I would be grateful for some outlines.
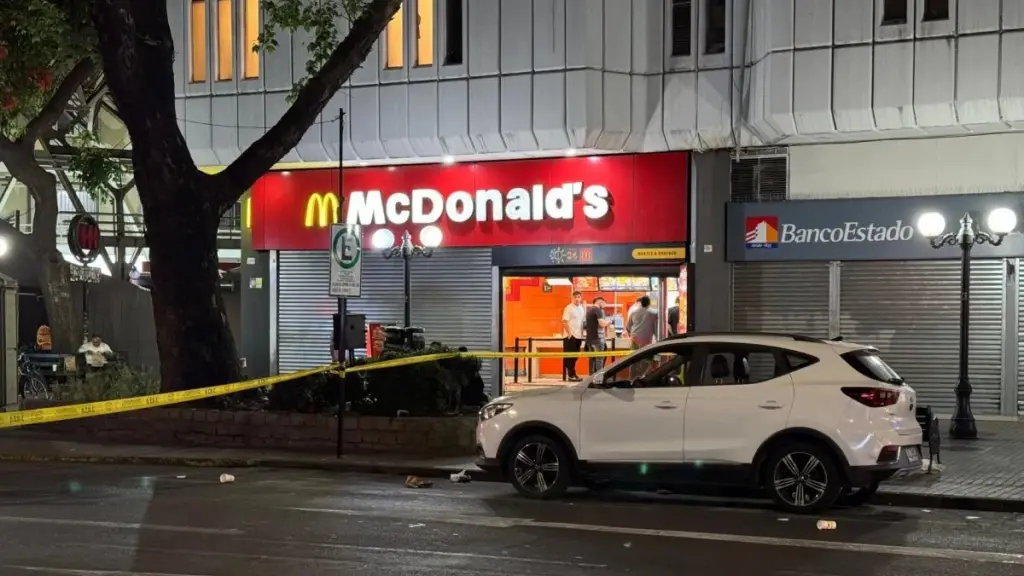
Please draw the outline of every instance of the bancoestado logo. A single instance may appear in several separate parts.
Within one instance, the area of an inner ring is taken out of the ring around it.
[[[871,222],[848,221],[837,227],[802,227],[789,223],[779,223],[778,217],[770,216],[746,217],[745,228],[745,244],[748,249],[777,248],[781,244],[848,243],[875,242],[889,242],[910,241],[914,236],[914,227],[898,220],[888,225]]]
[[[443,218],[454,223],[497,221],[507,220],[514,221],[572,220],[575,216],[576,199],[582,200],[582,215],[589,220],[600,220],[609,214],[611,208],[609,191],[603,186],[573,182],[549,189],[539,183],[527,188],[513,188],[506,192],[496,189],[479,189],[473,192],[455,191],[446,196],[434,189],[415,189],[409,194],[394,191],[385,198],[379,190],[353,191],[346,196],[346,223],[370,226],[413,224],[422,225],[435,224]],[[325,227],[338,221],[339,198],[333,193],[314,193],[307,201],[304,222],[305,227]]]

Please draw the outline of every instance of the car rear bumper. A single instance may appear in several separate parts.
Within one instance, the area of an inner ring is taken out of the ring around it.
[[[916,445],[900,446],[898,458],[891,462],[866,466],[851,466],[848,471],[848,478],[851,485],[856,486],[864,486],[874,483],[904,477],[920,471],[922,466],[922,446]],[[908,448],[916,450],[916,458],[911,452]]]

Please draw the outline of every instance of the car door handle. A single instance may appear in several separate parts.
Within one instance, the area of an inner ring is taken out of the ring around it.
[[[760,409],[774,410],[778,410],[784,407],[775,401],[767,401],[758,405]]]
[[[655,405],[656,408],[666,410],[675,409],[678,407],[677,404],[670,402],[662,402]]]

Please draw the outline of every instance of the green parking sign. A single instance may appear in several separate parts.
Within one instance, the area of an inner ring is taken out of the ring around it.
[[[343,224],[333,224],[330,229],[330,296],[337,297],[352,298],[361,296],[361,264],[362,246],[361,231],[358,226]]]

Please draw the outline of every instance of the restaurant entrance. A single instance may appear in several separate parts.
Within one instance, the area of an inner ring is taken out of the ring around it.
[[[604,316],[611,320],[604,334],[605,348],[609,350],[630,349],[631,341],[626,332],[627,320],[640,298],[646,296],[651,300],[650,309],[657,313],[657,339],[662,339],[674,332],[685,332],[687,324],[687,268],[684,264],[652,267],[631,267],[592,269],[578,268],[516,269],[502,270],[502,286],[500,340],[505,352],[563,352],[562,313],[576,291],[581,293],[584,309],[591,309],[599,297],[603,300]],[[513,392],[543,386],[567,385],[562,358],[510,358],[503,362],[503,392]],[[576,374],[582,377],[589,373],[589,362],[584,358],[575,361]]]

